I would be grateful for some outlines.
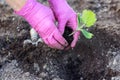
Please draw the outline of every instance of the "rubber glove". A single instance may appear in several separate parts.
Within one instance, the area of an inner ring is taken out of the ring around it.
[[[16,14],[20,15],[28,21],[31,26],[35,29],[46,44],[52,48],[60,49],[64,49],[64,46],[65,48],[68,44],[67,41],[63,38],[61,34],[58,30],[54,23],[55,21],[55,19],[53,13],[51,9],[41,4],[35,0],[27,0],[26,4],[23,7],[20,11],[16,11],[15,10]]]
[[[51,8],[53,10],[56,20],[57,18],[58,23],[58,27],[61,33],[63,34],[66,26],[70,27],[74,32],[77,28],[77,16],[75,12],[68,4],[66,0],[48,0]],[[76,32],[73,36],[74,40],[72,42],[70,46],[73,48],[74,46],[75,48],[76,43],[78,40],[80,32]]]

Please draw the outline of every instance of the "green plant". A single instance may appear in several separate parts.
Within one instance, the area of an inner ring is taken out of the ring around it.
[[[85,10],[87,9],[83,10],[82,14],[78,13],[78,26],[76,30],[76,31],[75,31],[71,34],[70,35],[74,34],[77,30],[78,31],[81,31],[82,33],[85,37],[85,38],[90,39],[93,37],[93,34],[87,31],[88,28],[92,27],[95,23],[97,19],[96,20],[96,15],[93,11],[89,10]]]

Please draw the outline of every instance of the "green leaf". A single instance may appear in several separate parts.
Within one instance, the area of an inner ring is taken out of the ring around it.
[[[93,34],[89,32],[84,29],[81,29],[81,31],[85,37],[85,38],[90,39],[93,37]]]
[[[97,19],[96,20],[96,15],[93,11],[89,10],[83,10],[81,20],[82,18],[83,23],[87,26],[85,27],[90,27],[95,24],[95,23]]]
[[[77,14],[77,18],[78,28],[77,27],[78,31],[81,27],[81,18],[80,13]]]
[[[79,27],[81,22],[81,18],[80,13],[77,14],[78,18],[78,27]]]

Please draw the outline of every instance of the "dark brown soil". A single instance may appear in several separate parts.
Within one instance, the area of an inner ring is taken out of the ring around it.
[[[92,30],[94,34],[96,34],[92,40],[87,40],[82,37],[75,48],[75,49],[67,51],[62,51],[51,49],[42,43],[38,43],[40,44],[36,47],[31,44],[29,44],[25,46],[22,45],[24,44],[20,44],[25,38],[8,39],[10,40],[8,41],[2,39],[4,39],[3,37],[0,41],[2,48],[4,47],[5,50],[3,50],[2,49],[1,54],[4,54],[10,52],[11,54],[11,55],[8,60],[15,59],[19,62],[19,67],[21,67],[24,71],[28,71],[40,77],[42,76],[39,74],[43,72],[48,74],[48,76],[46,77],[42,77],[48,80],[50,80],[57,76],[65,80],[80,80],[80,78],[83,78],[83,80],[96,80],[106,78],[104,79],[110,80],[111,76],[113,76],[117,75],[117,72],[110,72],[113,70],[111,70],[106,67],[108,63],[108,59],[106,55],[107,55],[107,50],[109,49],[110,45],[112,45],[116,48],[119,48],[119,45],[120,43],[118,43],[120,38],[119,36],[112,36],[108,35],[105,30],[100,30],[95,28]],[[34,63],[36,63],[39,65],[40,69],[38,72],[37,69],[34,68]],[[117,40],[115,41],[114,42],[114,37]],[[46,67],[43,66],[47,65],[46,66]]]
[[[67,41],[69,44],[70,45],[73,40],[73,35],[69,35],[74,31],[72,29],[66,26],[65,28],[65,32],[64,32],[63,36]]]
[[[7,59],[3,62],[0,61],[0,68],[7,63],[10,63],[11,60],[17,60],[19,64],[19,67],[25,72],[30,72],[30,73],[42,78],[44,80],[51,80],[55,78],[66,80],[101,80],[105,79],[107,80],[111,80],[111,77],[116,76],[120,73],[113,70],[107,67],[109,60],[113,55],[108,55],[108,51],[111,50],[115,52],[119,50],[120,50],[120,35],[119,30],[120,32],[120,27],[118,26],[119,22],[118,15],[119,13],[112,10],[112,11],[108,9],[110,13],[111,11],[115,12],[110,14],[116,14],[113,16],[111,16],[105,13],[104,14],[100,11],[103,10],[105,6],[110,7],[115,3],[106,3],[103,1],[97,1],[97,0],[93,3],[94,2],[89,2],[89,0],[81,0],[81,2],[78,0],[75,1],[71,1],[70,5],[76,4],[74,8],[79,11],[79,7],[81,7],[80,9],[83,9],[82,3],[84,5],[88,3],[90,4],[83,7],[86,8],[90,8],[95,11],[98,16],[98,20],[95,26],[88,31],[92,32],[95,36],[90,40],[85,39],[83,36],[81,36],[76,46],[73,50],[63,51],[52,49],[47,46],[43,43],[39,43],[37,47],[31,44],[23,45],[24,40],[31,38],[29,33],[30,27],[28,23],[23,20],[23,19],[19,18],[12,13],[12,9],[11,9],[7,6],[0,5],[0,17],[1,15],[0,22],[0,56],[4,57],[8,55]],[[7,12],[1,9],[5,9],[6,7]],[[101,3],[101,6],[96,6]],[[43,77],[42,73],[46,74]],[[69,44],[72,41],[70,40]],[[73,38],[69,38],[67,39],[71,39]],[[107,23],[107,28],[106,26]]]

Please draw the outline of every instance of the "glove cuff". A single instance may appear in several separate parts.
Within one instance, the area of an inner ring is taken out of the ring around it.
[[[37,1],[35,0],[27,0],[25,4],[19,11],[15,11],[15,13],[21,16],[25,17],[30,13],[31,13],[32,10],[37,3]]]
[[[43,18],[44,19],[46,15],[44,13],[48,13],[50,11],[45,11],[46,8],[44,7],[45,6],[37,2],[37,0],[27,0],[26,4],[25,4],[21,10],[17,11],[15,11],[15,13],[21,16],[27,21],[28,21],[31,26],[35,28],[37,24],[41,22],[42,20],[43,22]],[[43,10],[45,12],[43,13],[42,13]],[[39,17],[38,18],[38,16],[39,16]]]

